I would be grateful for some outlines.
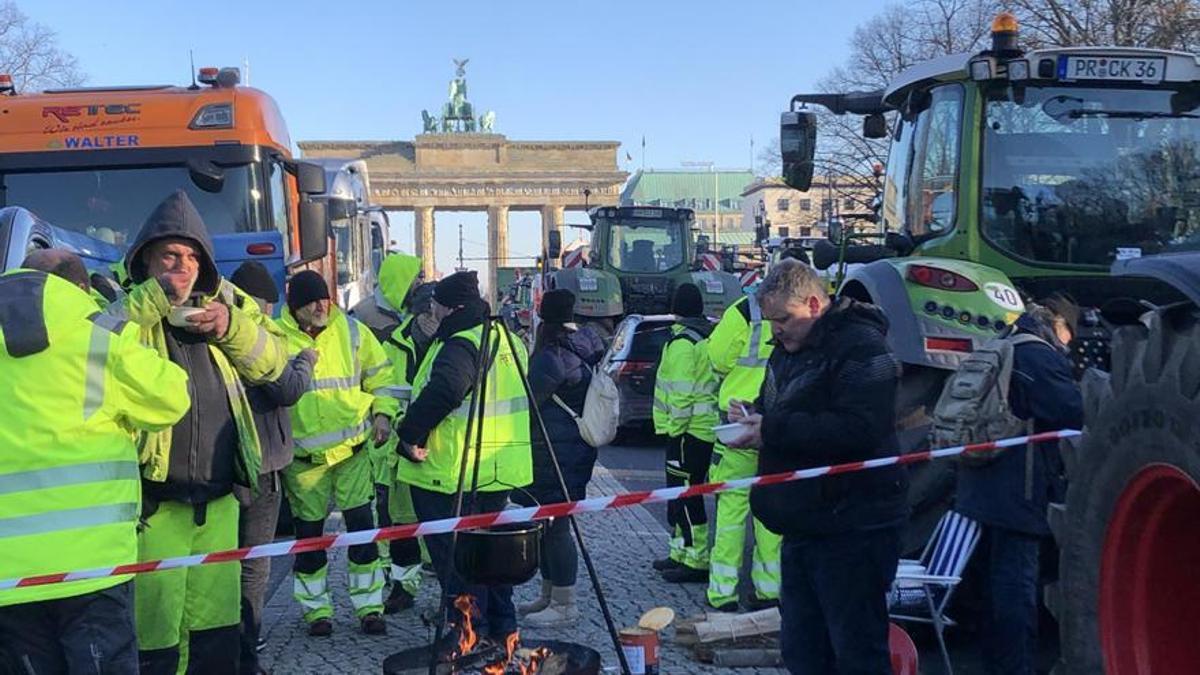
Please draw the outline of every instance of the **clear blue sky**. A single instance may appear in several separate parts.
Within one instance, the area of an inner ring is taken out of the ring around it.
[[[322,139],[407,139],[421,131],[421,108],[434,109],[445,101],[454,58],[466,58],[470,98],[478,110],[496,110],[496,132],[521,140],[617,140],[623,167],[632,171],[641,165],[641,139],[645,135],[647,168],[679,168],[682,160],[712,160],[722,167],[746,167],[750,162],[750,138],[760,145],[777,133],[778,118],[792,94],[808,88],[846,55],[848,38],[857,24],[881,9],[886,0],[817,1],[621,0],[464,1],[460,2],[263,0],[145,1],[111,0],[102,6],[84,0],[16,1],[27,15],[57,31],[61,46],[78,57],[91,85],[187,82],[189,48],[195,51],[196,65],[250,65],[250,83],[271,93],[280,104],[294,141]],[[485,242],[482,214],[442,214],[438,223],[438,264],[444,272],[457,252],[457,222],[464,222],[468,241]],[[537,215],[513,214],[510,238],[512,254],[530,254],[538,249]],[[399,217],[399,242],[411,246],[411,217]],[[482,246],[468,244],[467,256],[482,256]]]

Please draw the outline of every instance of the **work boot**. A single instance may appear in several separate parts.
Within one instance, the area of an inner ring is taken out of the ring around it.
[[[322,618],[314,621],[309,624],[308,631],[308,635],[314,637],[327,637],[332,635],[333,629],[333,625],[330,619]]]
[[[747,601],[747,606],[750,611],[758,611],[776,607],[780,604],[778,599],[761,599],[756,596],[751,596]]]
[[[387,632],[387,627],[382,615],[376,612],[368,614],[362,617],[360,624],[362,632],[368,635],[385,635]]]
[[[579,618],[579,611],[576,605],[574,587],[552,587],[549,605],[540,611],[524,616],[524,622],[526,626],[541,628],[549,628],[567,626],[576,623]]]
[[[416,599],[397,582],[392,587],[389,596],[384,603],[384,614],[394,614],[413,607]]]
[[[541,583],[541,589],[539,597],[535,600],[529,603],[525,603],[517,606],[517,611],[519,616],[523,616],[541,611],[550,605],[553,585],[550,581],[543,579]]]
[[[682,563],[668,557],[663,559],[655,560],[652,563],[653,570],[654,569],[661,572],[670,569],[681,567]]]
[[[666,581],[672,583],[707,583],[709,578],[709,571],[705,569],[699,569],[683,565],[673,569],[669,569],[662,572],[662,578]]]

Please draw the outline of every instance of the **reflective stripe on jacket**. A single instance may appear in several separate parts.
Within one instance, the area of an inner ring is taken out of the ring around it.
[[[750,293],[727,309],[708,340],[708,356],[717,377],[721,379],[718,401],[719,410],[727,413],[730,399],[753,401],[757,399],[765,376],[767,362],[773,350],[769,325],[763,319],[756,295]]]
[[[672,336],[664,347],[656,375],[652,413],[656,432],[673,437],[689,434],[703,441],[712,442],[715,438],[713,427],[718,424],[717,397],[717,383],[707,357],[707,339],[693,328],[682,325],[672,326]]]
[[[477,488],[481,491],[497,491],[526,486],[532,482],[532,458],[529,404],[517,367],[517,358],[524,369],[529,359],[522,343],[514,337],[515,353],[510,349],[508,340],[498,331],[507,331],[497,321],[489,340],[494,357],[486,379],[482,435],[482,442],[477,446],[476,438],[470,438],[465,489],[472,489],[477,447],[481,447]],[[461,405],[440,422],[430,433],[426,445],[428,456],[423,462],[416,463],[403,459],[398,462],[398,476],[401,481],[432,491],[450,494],[456,490],[465,448],[468,444],[467,431],[473,393],[467,395]],[[439,339],[434,342],[422,363],[413,385],[413,401],[430,382],[438,354],[446,342]],[[482,340],[482,325],[453,334],[448,340],[466,339],[478,349]]]
[[[0,579],[135,563],[137,559],[136,528],[140,511],[141,485],[133,431],[160,431],[176,423],[190,407],[185,371],[141,345],[136,327],[99,311],[91,297],[67,281],[38,272],[18,270],[0,277],[0,420],[0,513]],[[0,591],[0,606],[81,595],[123,583],[128,575]]]
[[[383,393],[392,378],[391,365],[378,341],[368,327],[331,306],[328,326],[314,338],[302,330],[288,309],[283,311],[278,323],[286,335],[288,348],[293,354],[310,347],[320,353],[309,389],[291,410],[291,416],[296,457],[312,457],[331,465],[348,458],[356,447],[367,439],[371,432],[373,414],[383,414],[392,419],[398,410],[397,400]]]

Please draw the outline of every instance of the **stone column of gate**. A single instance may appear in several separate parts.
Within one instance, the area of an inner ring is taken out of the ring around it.
[[[545,252],[548,248],[549,236],[550,231],[555,230],[561,232],[562,225],[564,221],[564,207],[559,205],[546,205],[541,207],[542,239],[542,245],[541,252]],[[546,260],[548,265],[553,264],[556,268],[560,262],[559,258],[552,261]]]
[[[488,276],[489,296],[494,303],[500,297],[498,285],[497,267],[507,265],[508,245],[508,216],[509,208],[505,204],[488,207]]]
[[[430,206],[419,206],[414,209],[415,216],[414,229],[414,254],[421,258],[422,269],[426,281],[433,281],[435,272],[435,250],[434,207]]]

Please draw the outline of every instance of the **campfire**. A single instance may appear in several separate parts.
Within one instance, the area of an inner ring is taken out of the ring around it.
[[[384,675],[428,675],[431,659],[437,659],[435,675],[599,675],[601,662],[600,654],[589,647],[567,642],[544,640],[522,640],[516,631],[500,642],[476,635],[473,623],[473,605],[470,596],[459,596],[453,604],[459,619],[450,622],[457,633],[452,632],[439,650],[429,647],[412,648],[390,655],[383,662]]]
[[[457,646],[446,660],[454,673],[489,675],[552,675],[563,672],[566,668],[556,667],[543,669],[543,665],[559,665],[548,663],[554,655],[547,647],[521,648],[519,632],[510,633],[502,644],[486,639],[480,639],[474,630],[472,617],[474,606],[470,595],[461,595],[454,600],[454,607],[459,613]]]

